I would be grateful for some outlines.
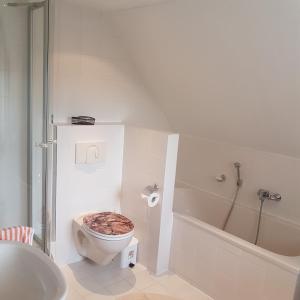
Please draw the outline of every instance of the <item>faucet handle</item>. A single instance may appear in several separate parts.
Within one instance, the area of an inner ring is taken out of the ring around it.
[[[271,194],[270,199],[270,200],[279,201],[282,199],[281,195],[277,193],[273,193],[275,194]]]
[[[226,175],[225,174],[221,174],[221,175],[216,177],[216,180],[219,182],[224,182],[226,179]]]
[[[281,195],[278,193],[274,193],[267,190],[261,189],[259,189],[257,193],[257,196],[258,194],[260,200],[262,201],[266,200],[279,201],[282,199]]]

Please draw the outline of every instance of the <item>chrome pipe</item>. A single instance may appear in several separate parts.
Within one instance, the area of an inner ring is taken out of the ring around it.
[[[258,221],[257,228],[256,236],[254,244],[257,245],[259,237],[260,229],[261,225],[261,221],[262,217],[263,206],[265,199],[260,199],[261,201],[259,215]]]
[[[39,7],[44,5],[46,1],[45,0],[37,1],[39,0],[32,1],[28,0],[24,1],[14,1],[0,0],[0,6],[7,7],[27,7],[25,6],[34,7]]]

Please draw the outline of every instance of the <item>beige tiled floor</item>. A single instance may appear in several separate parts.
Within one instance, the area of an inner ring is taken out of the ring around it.
[[[118,300],[176,300],[176,298],[172,297],[172,296],[155,294],[153,293],[144,293],[142,292],[138,293],[133,293],[122,296],[119,297]]]
[[[120,269],[114,263],[106,267],[100,267],[85,260],[84,261],[66,266],[62,269],[67,281],[69,291],[67,300],[116,300],[125,295],[132,294],[141,296],[141,294],[159,294],[173,297],[180,300],[210,300],[210,298],[197,289],[186,282],[176,275],[170,274],[159,277],[152,276],[142,265],[138,264],[132,269]]]

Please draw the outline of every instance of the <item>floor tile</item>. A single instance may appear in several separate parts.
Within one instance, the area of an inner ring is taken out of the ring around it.
[[[206,294],[203,293],[199,290],[182,279],[178,276],[173,274],[174,275],[166,275],[159,278],[157,278],[157,281],[167,290],[168,294],[175,297],[175,296],[180,299],[199,300],[205,300],[209,299]]]
[[[99,295],[95,294],[93,295],[89,295],[85,297],[84,296],[84,300],[113,300],[117,299],[113,296],[109,295]]]
[[[91,276],[85,276],[79,277],[74,274],[72,270],[65,267],[63,270],[64,275],[66,279],[69,289],[75,291],[79,294],[84,297],[90,296],[95,294],[98,295],[110,295],[110,292],[102,285],[98,282]]]
[[[106,288],[110,293],[110,294],[115,296],[120,295],[126,294],[134,291],[134,289],[133,285],[128,282],[127,280],[123,279],[118,281],[117,281],[106,286]]]
[[[151,293],[136,293],[138,294],[125,295],[127,296],[120,297],[115,300],[178,300],[172,297],[167,295],[163,295]]]
[[[117,263],[113,263],[108,266],[104,267],[94,264],[88,261],[83,261],[78,263],[63,267],[62,270],[67,282],[69,290],[67,300],[119,300],[123,297],[128,296],[130,300],[140,300],[139,297],[144,300],[142,297],[146,297],[146,300],[159,300],[161,296],[170,296],[169,300],[173,299],[184,300],[213,300],[175,274],[170,273],[160,277],[156,277],[150,274],[144,266],[138,264],[132,269],[120,269]],[[166,300],[166,298],[161,300]]]
[[[68,291],[66,300],[85,300],[76,290],[71,288],[72,289],[68,289],[70,290]]]
[[[141,290],[142,291],[145,293],[152,293],[164,295],[169,295],[169,293],[167,289],[158,283],[156,283],[146,288]]]
[[[138,263],[131,269],[134,274],[136,274],[142,272],[147,271],[147,268],[144,266]]]
[[[148,287],[154,284],[155,284],[155,279],[154,281],[153,276],[150,275],[148,271],[142,271],[138,273],[133,277],[129,278],[125,278],[137,289],[140,290]]]

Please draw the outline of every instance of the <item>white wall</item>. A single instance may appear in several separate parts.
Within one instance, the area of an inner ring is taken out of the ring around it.
[[[124,137],[124,127],[120,125],[75,126],[57,126],[57,182],[56,205],[56,243],[54,249],[54,257],[56,262],[60,264],[65,264],[74,262],[80,260],[73,241],[72,228],[72,219],[83,213],[91,211],[120,211],[120,200],[122,177],[123,151]],[[106,143],[106,159],[104,164],[97,165],[79,165],[75,164],[75,144],[78,142],[92,142],[95,141],[102,141]]]
[[[19,224],[27,225],[27,193],[28,189],[27,182],[27,107],[28,103],[27,94],[27,77],[28,73],[27,58],[28,38],[27,21],[27,10],[22,8],[0,8],[0,114],[0,227],[5,226],[15,226]]]
[[[54,122],[67,122],[69,117],[73,115],[90,115],[96,117],[98,122],[120,122],[134,124],[154,128],[168,128],[168,123],[164,115],[144,87],[142,82],[132,66],[122,46],[119,42],[119,38],[113,34],[105,18],[100,11],[82,3],[78,5],[72,1],[60,0],[55,2],[53,24],[53,38],[52,53],[53,67],[51,81],[51,97],[54,104]]]
[[[115,26],[115,32],[121,37],[145,84],[153,93],[166,114],[173,130],[182,133],[278,153],[300,157],[300,141],[298,137],[300,102],[300,3],[296,0],[230,0],[226,1],[212,0],[175,0],[159,5],[125,11],[113,14],[111,19]]]
[[[56,239],[54,247],[54,260],[61,265],[78,261],[81,257],[77,253],[73,240],[72,227],[72,220],[81,214],[91,211],[112,211],[121,212],[135,223],[135,235],[139,240],[139,261],[146,265],[153,273],[160,274],[168,270],[171,243],[172,223],[172,209],[178,146],[178,135],[170,133],[131,127],[127,127],[124,134],[124,125],[110,125],[80,126],[65,125],[57,127],[57,181],[56,204]],[[75,148],[76,142],[104,141],[106,145],[106,160],[104,165],[75,165]],[[153,208],[148,208],[141,198],[141,194],[145,186],[157,183],[160,189],[161,198],[159,204]]]
[[[111,15],[111,21],[145,83],[163,109],[173,129],[181,134],[177,180],[199,192],[199,195],[230,201],[233,195],[235,174],[232,163],[237,160],[241,160],[244,184],[238,201],[254,209],[258,209],[257,188],[266,188],[282,194],[283,200],[279,203],[266,203],[265,208],[266,212],[300,223],[299,181],[300,177],[300,142],[299,138],[300,118],[300,6],[299,1],[291,0],[284,1],[276,0],[231,0],[227,1],[207,0],[174,0],[160,5],[117,12]],[[225,184],[218,184],[214,178],[222,173],[227,174],[228,179]]]
[[[202,139],[194,139],[196,137],[180,136],[179,158],[177,172],[177,186],[190,189],[193,193],[199,197],[206,197],[213,200],[220,201],[224,204],[231,203],[236,186],[236,171],[233,164],[236,160],[242,163],[241,172],[243,183],[237,203],[243,207],[258,211],[260,203],[256,193],[261,188],[282,194],[282,201],[278,202],[272,201],[266,201],[264,205],[264,212],[271,215],[293,222],[300,226],[300,217],[299,200],[300,188],[299,184],[300,164],[300,159],[278,154],[260,151],[249,148]],[[216,181],[215,177],[225,173],[227,179],[223,184]]]
[[[173,220],[172,213],[173,196],[175,183],[178,143],[178,135],[169,133],[131,127],[127,127],[125,131],[124,161],[121,208],[123,214],[132,219],[135,225],[135,235],[139,241],[139,262],[143,263],[152,272],[156,274],[160,274],[168,271],[171,241],[172,225]],[[146,202],[142,200],[141,195],[145,186],[158,184],[161,198],[157,206],[150,208],[146,205]]]

